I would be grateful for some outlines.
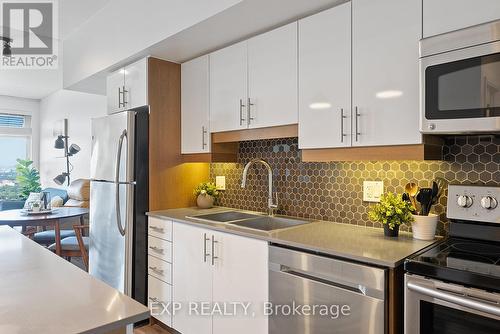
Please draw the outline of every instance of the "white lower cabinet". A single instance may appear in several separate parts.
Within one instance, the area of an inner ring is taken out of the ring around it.
[[[182,309],[174,314],[172,327],[183,334],[235,334],[264,334],[268,332],[268,322],[267,317],[263,315],[263,307],[268,298],[268,246],[267,242],[225,233],[217,232],[176,222],[173,227],[174,242],[173,255],[173,302],[182,304]],[[201,313],[202,305],[207,306],[208,315]],[[225,310],[231,314],[220,314],[217,310]]]

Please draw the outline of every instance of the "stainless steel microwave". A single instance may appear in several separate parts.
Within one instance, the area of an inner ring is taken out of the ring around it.
[[[420,129],[422,133],[447,134],[488,133],[500,133],[500,20],[423,39],[420,42]]]

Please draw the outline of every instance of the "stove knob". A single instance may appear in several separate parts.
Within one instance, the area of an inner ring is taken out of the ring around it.
[[[464,208],[469,208],[473,203],[473,199],[470,197],[466,195],[462,195],[458,197],[457,202],[458,206]]]
[[[497,200],[494,197],[488,196],[481,198],[481,206],[485,209],[494,209],[496,208],[498,204]]]

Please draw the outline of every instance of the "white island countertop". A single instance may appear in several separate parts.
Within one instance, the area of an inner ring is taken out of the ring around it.
[[[80,333],[107,333],[123,329],[126,325],[149,318],[149,310],[143,305],[96,279],[80,269],[7,226],[0,226],[0,333],[18,334],[41,333],[61,334]]]

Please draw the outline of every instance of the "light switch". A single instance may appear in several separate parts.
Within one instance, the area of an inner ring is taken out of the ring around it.
[[[380,198],[383,193],[384,189],[383,181],[363,181],[363,201],[368,202],[380,202]]]
[[[216,189],[219,190],[226,190],[226,187],[225,176],[216,176]]]

